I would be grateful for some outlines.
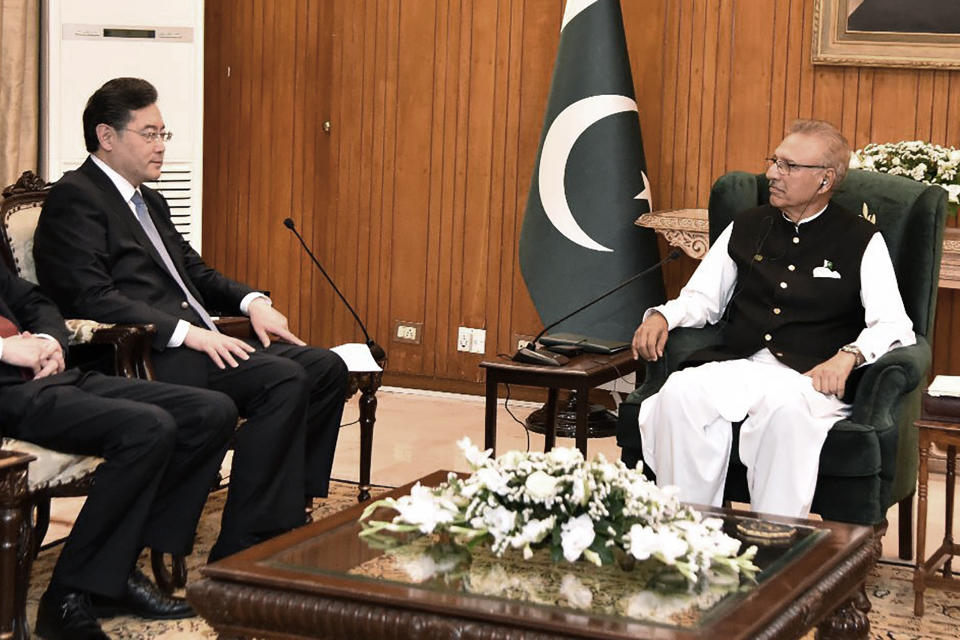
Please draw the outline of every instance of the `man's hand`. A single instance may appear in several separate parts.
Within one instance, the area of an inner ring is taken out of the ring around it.
[[[803,374],[812,378],[814,388],[821,393],[843,397],[846,381],[854,367],[857,357],[851,353],[841,351],[829,359],[816,366]]]
[[[2,361],[15,366],[32,369],[34,380],[59,373],[66,369],[62,349],[59,343],[54,340],[34,336],[27,331],[19,335],[4,338],[3,343]]]
[[[647,317],[635,332],[632,342],[632,353],[635,360],[640,357],[648,361],[655,361],[663,355],[663,351],[668,335],[668,325],[664,316],[660,313],[655,311]]]
[[[270,335],[275,336],[278,340],[301,346],[307,344],[289,330],[287,318],[277,310],[264,298],[257,298],[249,303],[248,312],[253,330],[265,348],[271,344]]]
[[[220,369],[225,369],[227,364],[235,369],[238,365],[237,358],[244,360],[250,359],[248,354],[255,351],[254,347],[239,339],[206,329],[191,325],[187,332],[183,344],[189,348],[206,353]]]

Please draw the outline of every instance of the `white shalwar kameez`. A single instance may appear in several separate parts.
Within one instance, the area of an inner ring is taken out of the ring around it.
[[[644,460],[657,476],[658,485],[678,485],[682,500],[720,506],[732,444],[732,422],[742,421],[738,455],[745,465],[753,511],[804,518],[809,513],[817,478],[820,450],[831,426],[851,413],[851,407],[836,396],[816,392],[810,378],[778,361],[770,351],[764,348],[747,358],[709,363],[672,373],[660,391],[640,404],[639,421]],[[854,342],[870,364],[893,347],[916,343],[911,322],[904,309],[886,245],[879,231],[870,240],[860,263],[861,294],[865,327]],[[738,271],[727,250],[733,224],[726,228],[677,298],[647,311],[645,318],[655,310],[665,317],[669,327],[698,327],[718,322],[734,291]]]

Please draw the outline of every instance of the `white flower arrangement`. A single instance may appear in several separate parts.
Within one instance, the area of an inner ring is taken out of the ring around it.
[[[740,542],[724,533],[720,518],[704,518],[696,510],[680,503],[674,487],[660,488],[621,462],[610,463],[601,455],[586,463],[578,449],[556,448],[545,454],[511,451],[496,459],[464,438],[458,444],[475,472],[465,479],[451,473],[446,481],[433,489],[416,484],[407,496],[383,499],[368,506],[361,517],[362,537],[375,546],[392,547],[422,535],[437,534],[467,548],[485,543],[499,557],[509,549],[516,549],[528,560],[537,548],[549,548],[554,561],[575,562],[582,558],[598,566],[616,562],[627,569],[640,563],[650,576],[672,575],[689,588],[713,581],[752,579],[758,570],[752,561],[757,551],[755,545],[740,553]],[[392,520],[370,520],[372,514],[385,507],[398,512]]]
[[[948,192],[948,200],[955,211],[960,201],[960,150],[917,140],[881,144],[871,143],[852,153],[849,166],[853,168],[904,176],[926,184],[940,186]]]

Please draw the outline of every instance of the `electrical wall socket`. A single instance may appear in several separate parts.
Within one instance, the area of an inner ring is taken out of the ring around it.
[[[517,334],[513,334],[514,342],[517,352],[521,349],[526,347],[533,339],[534,335]]]
[[[423,323],[418,322],[395,320],[394,325],[394,329],[392,339],[396,342],[416,344],[420,344],[422,339],[422,329]]]
[[[466,327],[459,327],[458,331],[457,346],[457,351],[462,352],[470,352],[472,347],[472,330]]]
[[[458,351],[478,354],[484,354],[485,350],[486,330],[482,329],[463,327],[459,327],[458,331],[457,348]]]

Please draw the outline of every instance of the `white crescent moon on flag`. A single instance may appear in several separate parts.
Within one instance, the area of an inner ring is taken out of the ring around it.
[[[579,226],[570,209],[566,196],[564,182],[567,161],[573,146],[579,138],[591,125],[608,116],[627,111],[637,112],[637,105],[633,99],[619,95],[598,95],[582,99],[568,106],[552,122],[543,142],[538,176],[539,196],[546,216],[559,232],[573,242],[585,248],[597,251],[614,251],[595,241]]]
[[[567,0],[564,11],[561,28],[561,32],[571,20],[588,7],[599,0]]]

